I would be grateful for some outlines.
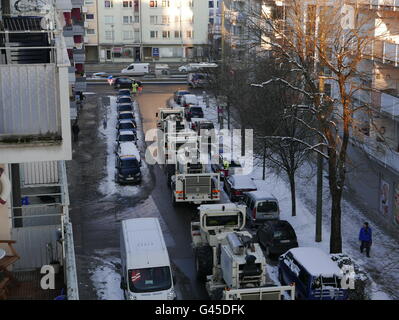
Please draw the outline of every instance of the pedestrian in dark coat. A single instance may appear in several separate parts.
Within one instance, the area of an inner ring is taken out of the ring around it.
[[[359,241],[361,241],[360,252],[363,253],[363,250],[366,249],[366,253],[367,257],[370,257],[370,248],[372,244],[372,230],[369,226],[368,222],[365,222],[363,226],[360,230],[359,237]]]
[[[74,137],[74,141],[78,141],[78,135],[80,130],[78,125],[77,121],[75,121],[72,127],[73,137]]]

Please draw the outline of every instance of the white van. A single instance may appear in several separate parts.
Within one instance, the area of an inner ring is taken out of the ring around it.
[[[120,238],[121,266],[122,270],[121,287],[124,292],[125,298],[129,300],[172,300],[176,299],[174,284],[169,257],[159,222],[157,218],[137,218],[122,221],[121,225]]]
[[[122,70],[121,71],[122,74],[141,75],[148,74],[149,72],[149,63],[133,63],[131,64]]]
[[[213,63],[202,62],[200,63],[192,63],[185,65],[181,66],[178,68],[179,72],[189,72],[196,71],[200,69],[213,68],[217,68],[218,66],[217,64]]]

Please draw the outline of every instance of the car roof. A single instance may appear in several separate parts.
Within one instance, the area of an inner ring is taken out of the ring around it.
[[[134,112],[132,111],[123,111],[119,112],[120,115],[125,114],[132,114],[134,117]]]
[[[327,277],[331,277],[335,275],[341,278],[342,273],[337,264],[331,260],[331,258],[324,252],[321,249],[313,247],[297,247],[289,250],[295,259],[297,261],[313,276],[317,277],[320,276]]]
[[[259,190],[255,191],[247,192],[246,194],[252,198],[257,201],[262,200],[275,200],[277,201],[276,197],[271,193],[268,192],[264,190]]]
[[[123,157],[132,156],[136,158],[137,158],[138,161],[140,161],[140,153],[136,146],[134,142],[128,141],[130,142],[121,142],[119,145],[120,150],[118,153],[119,157]]]
[[[232,179],[234,183],[234,187],[236,188],[243,189],[257,189],[256,185],[250,177],[251,176],[245,175],[235,174],[230,176]]]
[[[269,221],[265,221],[264,224],[267,224],[273,227],[273,229],[280,229],[284,228],[284,229],[288,227],[292,229],[294,229],[293,228],[289,222],[285,220],[267,220]]]

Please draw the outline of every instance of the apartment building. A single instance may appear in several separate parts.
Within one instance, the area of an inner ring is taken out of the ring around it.
[[[248,57],[253,57],[261,45],[260,40],[253,36],[253,32],[250,30],[248,16],[252,17],[261,11],[261,3],[257,0],[223,0],[222,7],[222,42],[223,50],[229,51],[231,55],[238,60],[242,60]]]
[[[213,61],[219,60],[221,57],[222,33],[222,16],[223,0],[208,0],[209,15],[208,28],[209,52],[209,59]]]
[[[75,261],[72,228],[68,213],[69,199],[65,165],[65,161],[72,158],[70,118],[71,114],[69,70],[71,63],[66,39],[63,35],[65,31],[65,13],[73,10],[73,4],[67,0],[57,1],[56,6],[51,2],[34,3],[30,6],[17,7],[19,3],[1,0],[0,39],[2,49],[0,53],[0,165],[1,171],[0,178],[0,247],[8,253],[0,262],[15,278],[19,286],[11,285],[8,290],[4,290],[12,278],[8,273],[0,272],[1,281],[0,298],[23,299],[53,299],[61,294],[61,287],[68,299],[78,299]],[[50,265],[54,268],[56,285],[54,289],[44,290],[39,286],[41,277],[40,271],[43,265]],[[11,250],[10,244],[14,246],[15,251]],[[16,243],[6,242],[10,240]]]
[[[206,52],[208,44],[208,25],[209,17],[208,2],[199,0],[169,0],[165,1],[159,0],[154,1],[148,0],[116,1],[112,0],[97,0],[98,22],[99,62],[161,61],[166,62],[196,60],[202,60]]]
[[[343,0],[338,3],[330,1],[331,5],[345,6],[346,12],[357,12],[368,24],[373,33],[373,41],[364,53],[363,58],[359,66],[359,73],[363,77],[356,80],[360,87],[353,99],[352,103],[357,106],[368,106],[371,112],[357,112],[352,130],[351,142],[348,149],[348,156],[350,163],[347,175],[347,186],[364,207],[364,211],[396,234],[399,226],[399,63],[399,0]],[[274,1],[274,18],[280,22],[284,22],[285,17],[284,13],[289,9],[289,1]],[[338,88],[331,82],[327,80],[325,85],[329,85],[329,96],[338,97]],[[318,3],[314,1],[307,1],[302,3],[314,12],[315,7]],[[306,15],[317,20],[317,15]],[[304,16],[304,24],[309,22],[308,18]],[[343,23],[349,23],[350,15],[347,20]],[[270,4],[271,1],[263,1]]]
[[[98,10],[97,6],[98,0],[84,0],[84,6],[82,7],[82,11],[85,16],[85,21],[87,25],[85,32],[84,42],[85,46],[86,60],[88,62],[98,62],[99,58],[99,51],[98,44],[99,46],[98,31]]]

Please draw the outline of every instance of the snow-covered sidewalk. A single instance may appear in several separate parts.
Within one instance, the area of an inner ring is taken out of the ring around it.
[[[342,224],[343,252],[349,256],[361,267],[366,271],[373,282],[372,287],[372,299],[380,300],[393,299],[399,299],[399,244],[397,240],[385,234],[383,230],[373,224],[364,214],[361,209],[357,208],[350,200],[344,197],[342,204]],[[297,217],[291,217],[291,197],[289,183],[285,176],[275,174],[272,170],[268,169],[265,181],[262,180],[262,164],[255,165],[251,175],[255,180],[259,190],[264,190],[275,195],[279,201],[281,212],[281,218],[290,222],[296,231],[300,246],[318,247],[327,253],[329,252],[331,204],[327,178],[324,179],[323,202],[323,242],[315,243],[316,172],[311,164],[306,164],[298,170],[297,179]],[[371,251],[371,258],[367,258],[364,254],[360,254],[360,244],[358,240],[359,231],[364,221],[369,221],[373,230],[373,245]],[[211,102],[209,107],[203,106],[205,117],[217,124],[216,104]],[[269,275],[273,280],[277,281],[276,267],[269,269]],[[239,145],[240,140],[233,143]]]

